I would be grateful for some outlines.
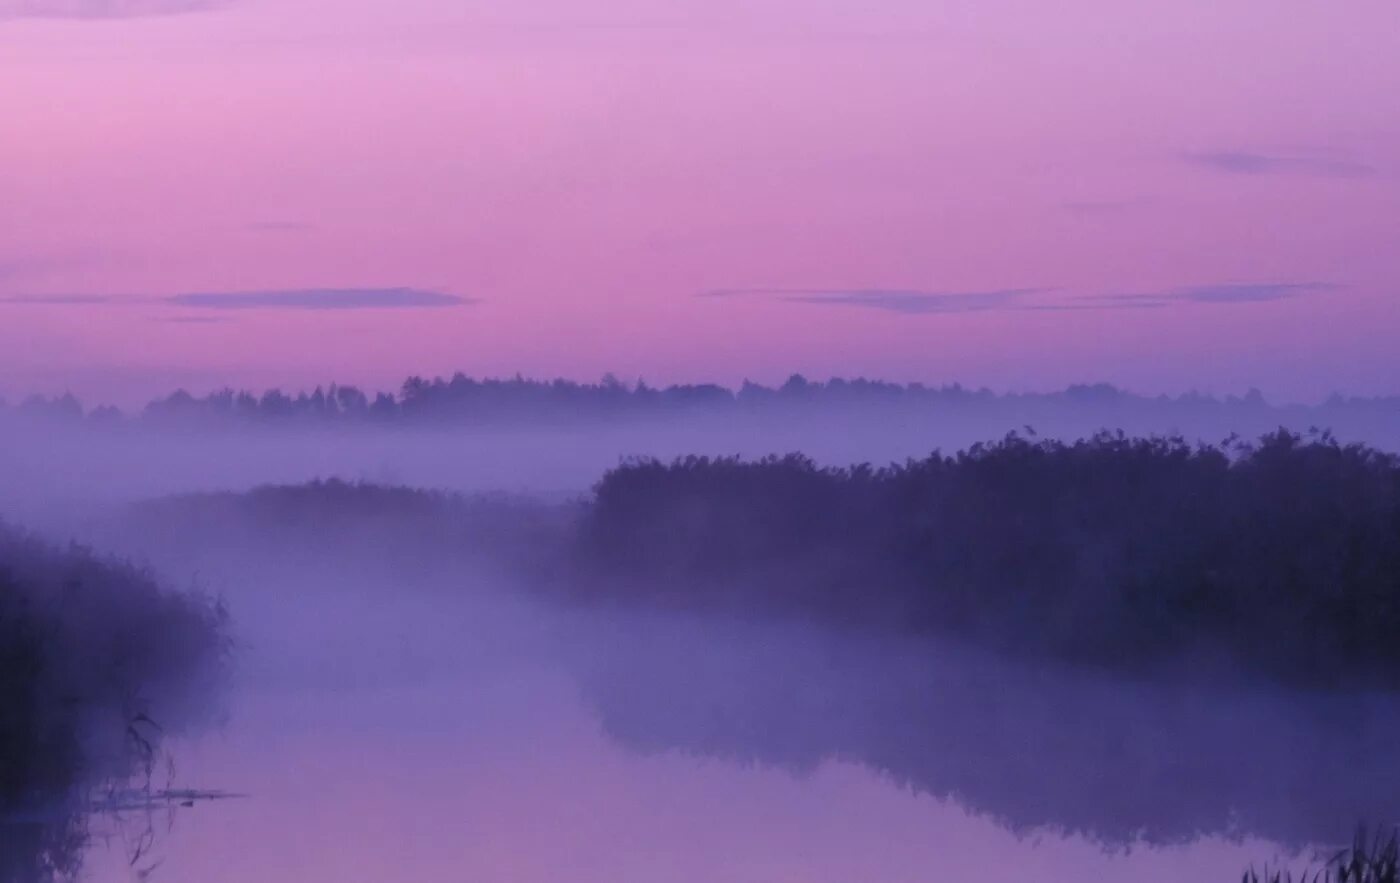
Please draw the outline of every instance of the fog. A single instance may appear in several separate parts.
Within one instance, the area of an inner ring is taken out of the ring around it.
[[[823,464],[900,461],[1025,431],[1076,439],[1106,426],[1216,441],[1234,432],[1251,437],[1284,424],[1306,431],[1314,414],[1237,406],[1184,426],[1180,410],[1039,407],[953,414],[870,411],[460,427],[92,425],[8,414],[0,438],[0,516],[149,568],[163,586],[215,595],[227,611],[233,668],[227,688],[199,692],[188,729],[172,728],[160,751],[172,761],[159,786],[248,796],[175,808],[131,853],[131,838],[97,806],[80,839],[86,879],[315,880],[685,881],[1018,880],[1232,880],[1248,865],[1276,858],[1296,864],[1348,840],[1357,823],[1400,823],[1400,698],[1385,690],[1299,688],[1244,672],[1134,672],[1003,653],[983,643],[727,609],[658,605],[573,589],[572,533],[596,483],[625,457],[804,453]],[[1338,436],[1396,450],[1390,414],[1339,429]],[[75,867],[29,867],[9,880],[52,880]],[[465,496],[400,494],[393,487],[428,488]]]
[[[164,867],[211,880],[384,879],[388,876],[517,880],[716,879],[925,880],[990,864],[983,879],[1020,879],[1024,860],[1043,862],[1054,879],[1074,879],[1115,867],[1146,881],[1177,879],[1182,867],[1205,867],[1221,880],[1262,855],[1351,833],[1328,808],[1373,809],[1369,778],[1361,772],[1314,795],[1313,813],[1273,798],[1310,780],[1291,748],[1351,750],[1355,743],[1281,702],[1257,697],[1270,757],[1222,781],[1203,779],[1238,755],[1240,742],[1209,743],[1231,729],[1228,702],[1138,699],[1133,686],[1000,667],[969,651],[893,648],[800,627],[761,626],[693,617],[576,610],[530,600],[473,567],[451,578],[363,579],[338,556],[309,567],[299,562],[246,583],[216,562],[257,551],[215,549],[204,577],[223,588],[245,643],[239,685],[225,732],[189,746],[179,767],[187,785],[237,788],[250,794],[246,802],[190,809],[159,843]],[[1095,766],[1105,743],[1146,735],[1151,739],[1102,769]],[[1137,835],[1154,844],[1206,836],[1191,849],[1121,851]],[[1210,757],[1176,754],[1171,739],[1185,734]],[[1090,720],[1052,709],[1085,709],[1102,700],[1113,703]],[[1233,823],[1238,789],[1261,786],[1238,811],[1249,823]],[[1183,769],[1196,776],[1148,791]],[[979,848],[949,851],[970,835]],[[1023,839],[1040,828],[1050,839]],[[97,867],[114,857],[98,849]]]
[[[696,405],[648,406],[644,388],[582,387],[596,394],[640,398],[632,411],[596,404],[540,406],[525,394],[537,384],[526,381],[522,404],[504,404],[475,417],[455,409],[410,408],[413,398],[389,399],[399,410],[375,421],[368,410],[317,410],[274,417],[242,413],[229,392],[216,401],[232,411],[213,410],[212,397],[172,412],[168,405],[127,417],[103,407],[84,412],[77,401],[32,400],[19,406],[0,407],[0,487],[8,512],[60,518],[93,504],[130,501],[179,492],[231,489],[333,476],[393,485],[473,491],[523,491],[557,498],[582,493],[622,457],[649,456],[665,460],[691,454],[757,456],[799,451],[824,464],[889,463],[1028,431],[1041,437],[1075,439],[1106,429],[1137,435],[1177,435],[1215,443],[1232,434],[1251,438],[1283,426],[1299,433],[1321,425],[1345,442],[1362,441],[1390,451],[1400,447],[1400,403],[1390,399],[1332,399],[1320,405],[1270,405],[1261,398],[1140,397],[1105,386],[1076,387],[1057,394],[1016,396],[955,388],[931,389],[841,382],[786,384],[779,391],[749,386],[735,394],[717,387],[671,388],[685,399],[697,389],[710,392]],[[285,407],[319,401],[303,393]]]

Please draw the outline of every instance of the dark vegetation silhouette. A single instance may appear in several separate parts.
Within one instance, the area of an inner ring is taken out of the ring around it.
[[[132,804],[131,787],[147,788],[160,758],[162,739],[199,719],[224,675],[228,650],[224,613],[218,605],[198,597],[165,591],[146,572],[120,562],[100,558],[79,547],[56,548],[0,523],[0,882],[26,883],[66,878],[76,874],[88,836],[90,810]]]
[[[1272,405],[1257,391],[1220,398],[1194,393],[1172,397],[1137,395],[1104,383],[1075,385],[1054,393],[1000,393],[953,384],[935,386],[860,378],[817,381],[796,374],[775,388],[746,381],[736,389],[710,383],[652,386],[642,381],[627,384],[610,375],[595,384],[564,379],[472,378],[459,372],[448,378],[409,377],[395,392],[367,392],[352,385],[332,385],[290,393],[275,389],[261,393],[227,388],[197,396],[182,389],[150,403],[138,413],[128,414],[106,405],[87,410],[71,393],[55,397],[31,396],[8,407],[0,399],[0,413],[109,427],[133,424],[159,426],[452,426],[579,423],[711,415],[724,418],[861,411],[889,414],[939,413],[997,415],[1022,422],[1084,412],[1100,415],[1099,425],[1118,425],[1145,416],[1182,424],[1225,419],[1260,429],[1283,422],[1334,426],[1338,431],[1378,424],[1400,431],[1400,396],[1361,398],[1335,395],[1317,406]]]
[[[237,493],[192,494],[160,499],[129,509],[120,522],[126,549],[151,536],[176,549],[260,550],[251,560],[352,560],[391,576],[487,566],[568,601],[792,619],[892,635],[949,636],[1008,652],[1137,673],[1237,670],[1301,686],[1400,687],[1400,459],[1365,446],[1279,431],[1252,443],[1190,444],[1178,437],[1136,438],[1107,433],[1071,443],[1018,436],[887,467],[822,467],[800,454],[760,459],[689,457],[668,463],[634,459],[605,474],[590,497],[576,504],[550,504],[513,496],[471,496],[330,480]]]
[[[1271,870],[1266,866],[1262,871],[1251,868],[1242,876],[1242,883],[1400,883],[1400,842],[1394,832],[1388,838],[1379,833],[1369,838],[1364,826],[1357,831],[1352,847],[1338,853],[1318,866],[1295,875],[1287,870]]]
[[[1400,717],[1395,711],[1400,466],[1392,455],[1318,434],[1275,433],[1251,443],[1190,444],[1180,439],[1103,435],[1071,443],[1020,437],[889,467],[825,468],[803,457],[627,462],[604,477],[590,498],[567,505],[334,481],[160,499],[122,511],[123,548],[145,537],[193,556],[173,566],[185,573],[223,555],[242,568],[292,565],[294,574],[367,575],[399,591],[406,576],[431,575],[435,587],[525,586],[532,600],[553,599],[588,621],[570,665],[608,734],[634,751],[677,750],[804,771],[832,758],[858,762],[913,790],[952,800],[1016,832],[1067,831],[1107,844],[1188,842],[1204,835],[1254,834],[1301,847],[1345,838],[1355,818],[1400,818]]]
[[[1325,432],[1305,438],[1282,430],[1253,443],[1192,445],[1180,438],[1133,438],[1107,433],[1073,443],[1009,436],[999,442],[888,467],[821,467],[802,455],[758,459],[690,457],[667,463],[639,459],[605,475],[580,527],[580,566],[595,597],[686,609],[770,614],[914,634],[959,636],[1010,651],[1133,671],[1177,669],[1184,660],[1220,660],[1299,685],[1400,685],[1400,459],[1363,445],[1342,445]]]

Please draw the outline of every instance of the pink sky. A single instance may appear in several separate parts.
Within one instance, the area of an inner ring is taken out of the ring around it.
[[[1400,394],[1400,249],[1400,19],[1392,0],[1325,3],[1230,0],[1206,3],[1006,0],[519,0],[238,0],[164,16],[197,0],[0,0],[0,395],[72,390],[90,399],[130,401],[174,387],[301,385],[334,380],[391,388],[410,372],[644,377],[650,381],[780,379],[793,371],[1039,389],[1102,379],[1147,392],[1238,392],[1255,385],[1276,398],[1313,400],[1333,391]],[[233,310],[168,299],[205,293],[262,292],[256,305]],[[348,292],[374,308],[306,309],[306,289]],[[403,288],[464,297],[456,306],[405,306]]]

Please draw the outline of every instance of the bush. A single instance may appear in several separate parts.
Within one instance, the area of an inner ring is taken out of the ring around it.
[[[97,791],[132,781],[148,781],[163,736],[194,719],[212,687],[222,678],[227,657],[224,613],[220,607],[197,597],[164,592],[147,573],[125,564],[101,559],[80,548],[58,549],[0,524],[0,881],[34,881],[75,872],[85,834],[84,809]]]
[[[1194,654],[1225,657],[1291,681],[1322,684],[1343,679],[1400,682],[1400,460],[1362,445],[1342,445],[1324,433],[1305,438],[1281,430],[1253,444],[1190,445],[1180,438],[1133,438],[1107,433],[1073,443],[1009,436],[999,442],[888,467],[822,468],[800,455],[758,460],[692,457],[669,463],[633,461],[605,475],[583,520],[579,553],[592,596],[698,609],[755,611],[922,633],[950,632],[1026,652],[1120,667],[1151,668]]]
[[[1296,877],[1291,872],[1265,869],[1261,872],[1251,868],[1242,876],[1242,883],[1333,883],[1400,883],[1400,843],[1394,833],[1386,840],[1379,834],[1370,840],[1364,827],[1358,831],[1352,847],[1339,853],[1320,867],[1305,871]]]

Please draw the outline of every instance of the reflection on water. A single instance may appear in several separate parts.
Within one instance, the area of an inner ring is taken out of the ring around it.
[[[148,786],[135,788],[108,786],[74,796],[51,797],[42,806],[6,813],[0,820],[0,881],[7,883],[37,883],[81,877],[85,853],[93,843],[101,843],[104,849],[120,855],[131,874],[144,879],[161,863],[151,856],[163,832],[173,829],[177,813],[205,802],[226,800],[242,796],[225,792],[190,789],[153,789]]]
[[[183,781],[228,785],[252,797],[187,809],[155,845],[156,879],[216,881],[684,881],[1234,880],[1249,863],[1274,856],[1281,842],[1346,836],[1359,814],[1387,811],[1383,740],[1395,729],[1380,700],[1301,702],[1276,694],[1216,696],[1010,668],[956,650],[899,652],[782,629],[594,615],[548,615],[519,603],[442,593],[442,587],[329,585],[308,589],[301,581],[252,589],[229,582],[230,604],[246,638],[241,683],[225,730],[176,749]],[[89,853],[90,880],[130,880],[122,852],[97,844]],[[1153,843],[1113,850],[1136,833]]]
[[[1211,843],[1197,849],[1110,856],[1079,840],[1031,845],[941,802],[890,786],[854,764],[832,763],[801,779],[779,771],[670,756],[638,758],[603,738],[565,679],[542,671],[504,676],[495,684],[474,683],[472,703],[446,703],[439,689],[406,687],[324,697],[310,710],[298,696],[268,697],[245,705],[242,731],[193,751],[186,765],[223,778],[236,775],[257,795],[247,803],[204,807],[182,817],[164,844],[165,879],[304,881],[462,880],[509,881],[808,881],[981,879],[1084,880],[1118,869],[1138,880],[1232,879],[1263,847]]]
[[[837,756],[882,772],[891,783],[952,800],[1018,833],[1076,834],[1111,847],[1190,842],[1213,835],[1250,835],[1297,846],[1347,843],[1359,820],[1389,825],[1400,818],[1400,705],[1390,696],[1305,694],[1249,684],[1141,683],[1091,671],[1012,663],[966,648],[813,634],[810,630],[732,625],[724,627],[653,617],[611,625],[611,639],[597,642],[585,682],[611,736],[642,751],[674,749],[802,771]]]

